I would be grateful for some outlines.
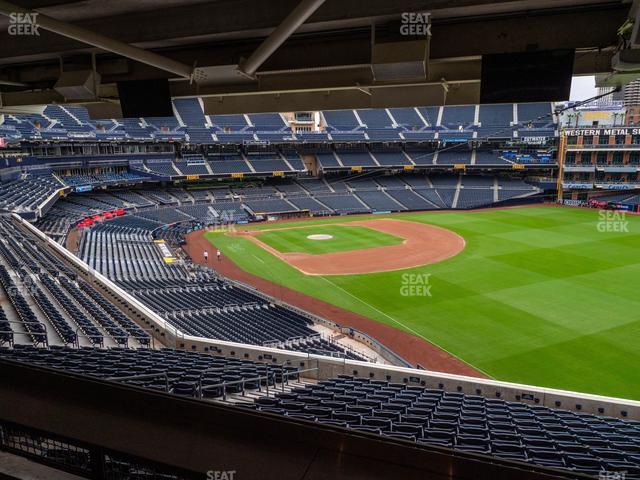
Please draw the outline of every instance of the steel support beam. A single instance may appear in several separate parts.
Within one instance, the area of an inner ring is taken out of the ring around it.
[[[7,16],[17,13],[35,15],[37,26],[43,29],[101,49],[110,52],[141,62],[182,77],[192,79],[193,69],[189,66],[155,53],[125,43],[74,25],[60,21],[35,11],[23,8],[6,1],[0,0],[0,14]]]
[[[249,77],[254,77],[256,71],[317,9],[323,4],[325,0],[302,0],[298,5],[284,20],[264,41],[253,54],[239,65],[239,71]]]
[[[327,90],[320,89],[308,91],[266,92],[251,94],[241,94],[222,96],[203,96],[204,112],[208,115],[247,112],[251,113],[281,111],[322,110],[361,108],[410,107],[417,105],[444,105],[445,99],[441,83],[434,84],[420,84],[371,87],[357,86]],[[446,99],[446,104],[475,104],[479,102],[480,94],[480,81],[451,84]]]
[[[21,82],[17,82],[8,80],[0,79],[0,85],[18,87],[28,87],[29,85],[25,83]]]

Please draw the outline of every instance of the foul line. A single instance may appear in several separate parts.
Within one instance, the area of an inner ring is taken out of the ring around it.
[[[366,306],[389,319],[393,322],[399,325],[420,338],[433,345],[472,368],[482,373],[491,379],[495,378],[479,368],[471,364],[427,338],[418,332],[370,304],[358,297],[357,297],[323,276],[321,276],[322,279],[330,284]]]

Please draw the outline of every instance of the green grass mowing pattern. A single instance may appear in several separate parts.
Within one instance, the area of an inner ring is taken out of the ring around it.
[[[246,239],[216,234],[211,237],[231,259],[244,269],[279,284],[388,324],[419,334],[497,379],[640,400],[637,367],[640,363],[640,217],[627,216],[629,233],[601,233],[598,229],[598,211],[557,207],[537,207],[477,212],[437,212],[399,215],[395,218],[432,224],[451,229],[465,238],[467,247],[458,255],[440,263],[401,271],[362,275],[320,277],[304,275]],[[403,297],[400,292],[404,273],[430,273],[431,297]],[[350,221],[357,217],[318,220],[321,224]],[[295,222],[309,227],[313,221]],[[254,228],[261,229],[271,227],[264,224]]]
[[[282,253],[289,253],[293,252],[313,254],[321,254],[356,250],[402,244],[403,239],[383,232],[360,226],[319,225],[312,227],[306,227],[286,228],[267,231],[259,234],[258,238],[266,244]],[[313,240],[306,237],[315,234],[331,235],[333,238],[326,240]]]

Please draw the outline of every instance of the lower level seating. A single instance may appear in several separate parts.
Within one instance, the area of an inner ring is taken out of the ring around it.
[[[411,190],[388,190],[387,193],[397,201],[404,205],[407,210],[429,210],[439,208],[436,204],[430,202],[425,198],[415,193]]]
[[[268,383],[271,386],[290,375],[296,377],[295,368],[263,364],[245,360],[226,358],[207,354],[168,349],[129,349],[117,348],[109,349],[87,348],[82,349],[60,348],[46,349],[20,345],[13,349],[0,348],[0,358],[17,361],[94,377],[114,379],[121,377],[144,376],[144,379],[123,380],[126,384],[182,395],[204,398],[221,398],[227,394],[257,390]],[[232,385],[222,385],[234,381]]]
[[[599,475],[608,472],[626,472],[625,479],[640,477],[640,422],[602,417],[501,400],[398,383],[341,375],[337,378],[327,380],[269,399],[258,398],[250,408],[358,430],[404,440],[437,445],[463,451],[566,469],[582,474]]]
[[[0,347],[6,343],[12,344],[14,340],[14,333],[10,323],[7,318],[3,308],[0,305]]]
[[[285,381],[297,381],[301,377],[296,367],[262,363],[195,352],[167,349],[40,348],[20,346],[14,349],[0,348],[0,358],[93,377],[121,381],[130,385],[185,396],[208,399],[224,399],[235,393],[234,405],[252,410],[320,423],[400,440],[438,446],[459,451],[535,464],[603,478],[616,473],[626,480],[640,479],[640,422],[607,417],[448,391],[417,383],[396,383],[364,377],[343,375],[313,383],[301,383],[285,390],[271,388],[269,395],[264,388]]]
[[[393,211],[404,210],[403,206],[399,204],[383,192],[379,191],[363,191],[357,193],[358,198],[371,208],[372,211]]]
[[[364,205],[352,195],[332,195],[322,194],[315,197],[321,202],[339,214],[362,213],[369,213],[370,209]]]
[[[457,208],[477,208],[490,205],[494,200],[494,190],[490,189],[478,189],[469,188],[465,189],[461,189],[458,197]]]

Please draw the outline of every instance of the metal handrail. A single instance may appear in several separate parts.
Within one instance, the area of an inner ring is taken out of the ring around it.
[[[222,396],[223,400],[226,400],[226,392],[227,386],[230,386],[238,384],[242,384],[242,395],[245,396],[245,383],[258,380],[258,390],[261,391],[261,380],[268,379],[275,376],[276,372],[270,372],[269,374],[265,375],[227,382],[223,382],[219,384],[203,386],[201,384],[201,380],[198,386],[199,398],[202,398],[202,391],[217,388],[222,388]],[[302,373],[319,370],[319,367],[316,367],[307,369],[291,371],[285,375],[284,372],[284,364],[281,368],[282,381],[281,384],[282,392],[284,392],[285,383],[288,385],[290,376],[298,376]],[[266,394],[269,395],[269,383],[267,380],[266,387]]]
[[[130,336],[130,335],[127,334],[123,335],[110,335],[109,333],[108,337],[113,339],[117,345],[123,345],[116,340],[119,339],[125,339],[124,345],[127,347],[128,347],[128,340]],[[105,330],[106,332],[106,328],[104,326]]]
[[[245,383],[258,381],[258,390],[262,391],[262,380],[267,380],[265,387],[267,396],[269,396],[269,380],[273,379],[275,384],[275,378],[276,372],[272,371],[267,374],[243,379],[225,382],[213,385],[202,386],[202,378],[207,371],[212,371],[216,367],[212,367],[202,371],[198,383],[196,390],[198,398],[202,399],[204,391],[222,388],[222,397],[226,402],[227,394],[227,387],[239,384],[242,384],[242,395],[245,396]],[[138,380],[151,379],[161,377],[165,379],[165,391],[169,394],[169,376],[166,370],[163,372],[148,374],[133,375],[122,377],[108,377],[103,380],[121,382],[129,380]],[[294,376],[299,377],[301,373],[319,370],[319,366],[302,370],[298,369],[285,373],[285,367],[288,362],[284,362],[280,367],[282,377],[281,386],[282,392],[286,391],[284,386],[289,384],[289,379]]]
[[[125,327],[120,324],[116,321],[116,323],[120,325],[124,330],[128,332],[128,335],[130,337],[136,340],[141,345],[146,348],[150,348],[155,349],[155,338],[153,334],[149,335],[150,341],[148,345],[143,344],[138,338],[138,337],[132,334],[127,331]],[[143,327],[139,325],[131,320],[139,329],[145,332],[149,332],[156,333],[154,327]],[[144,338],[146,337],[141,337]]]
[[[94,336],[90,336],[85,333],[83,329],[81,334],[77,333],[81,330],[82,327],[78,326],[75,331],[76,339],[75,343],[76,347],[76,348],[80,348],[79,341],[80,337],[88,339],[92,345],[96,344],[90,340],[93,338],[97,338]],[[103,347],[104,345],[104,336],[100,335],[101,341],[100,339],[99,345]]]
[[[123,377],[108,377],[104,380],[113,381],[139,380],[153,378],[164,377],[165,383],[165,391],[169,393],[169,377],[166,371],[160,373],[154,374],[147,374],[135,375]]]
[[[367,338],[373,344],[375,344],[388,355],[404,364],[403,366],[407,366],[412,368],[412,365],[406,360],[402,357],[368,334],[360,330],[350,327],[341,327],[341,332],[351,336],[351,332],[356,332],[360,335]]]
[[[11,324],[30,325],[34,324],[38,324],[42,326],[44,330],[44,341],[35,342],[34,335],[43,335],[40,333],[34,333],[28,330],[28,327],[25,332],[12,332],[16,334],[21,334],[29,336],[35,343],[42,343],[49,347],[48,336],[48,332],[46,324],[42,322],[38,321],[17,321],[7,321],[7,323]]]
[[[376,363],[378,357],[368,355],[368,354],[359,351],[349,345],[341,343],[335,339],[338,335],[334,336],[327,336],[322,338],[325,339],[330,343],[336,345],[344,350],[348,353],[353,353],[351,354],[357,355],[366,359],[371,363]],[[344,333],[341,334],[344,335]]]
[[[248,378],[227,382],[223,382],[219,384],[202,386],[202,377],[199,381],[197,389],[198,398],[203,398],[203,391],[218,388],[222,388],[222,396],[223,400],[226,400],[226,393],[227,387],[238,384],[242,384],[242,395],[245,396],[245,383],[254,381],[258,381],[258,389],[261,390],[261,384],[262,380],[266,379],[266,391],[268,396],[269,390],[269,380],[273,377],[275,385],[275,372],[271,372],[266,375]]]
[[[11,330],[5,331],[0,330],[0,345],[4,345],[5,343],[9,343],[9,345],[13,347],[14,343],[15,345],[15,340],[14,336],[16,333]],[[3,334],[9,334],[9,339],[5,341],[2,337]],[[27,333],[19,332],[17,333],[21,333],[25,334]]]

